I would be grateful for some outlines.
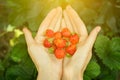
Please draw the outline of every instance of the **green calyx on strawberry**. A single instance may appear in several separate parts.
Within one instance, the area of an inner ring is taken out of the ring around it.
[[[75,52],[77,48],[76,47],[76,46],[79,41],[79,36],[75,33],[76,34],[71,34],[71,33],[68,28],[65,28],[61,30],[63,31],[59,32],[60,31],[54,32],[53,30],[47,29],[45,35],[46,38],[45,39],[43,43],[44,47],[48,48],[48,52],[51,53],[53,53],[57,59],[61,59],[65,57],[65,55],[68,57],[72,57],[70,56],[74,55]]]

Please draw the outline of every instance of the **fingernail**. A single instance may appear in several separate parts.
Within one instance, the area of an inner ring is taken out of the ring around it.
[[[59,7],[56,8],[60,10],[61,10],[63,9],[59,6]]]
[[[95,31],[99,32],[101,29],[101,27],[97,27],[97,30]]]
[[[25,26],[23,29],[23,32],[25,32],[27,28]]]
[[[70,9],[72,7],[69,5],[67,5],[66,9]]]

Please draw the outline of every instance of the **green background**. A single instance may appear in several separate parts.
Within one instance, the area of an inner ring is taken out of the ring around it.
[[[39,26],[41,22],[50,10],[55,7],[60,6],[64,9],[68,4],[72,6],[77,12],[86,25],[89,33],[95,26],[100,25],[102,29],[95,43],[93,50],[93,56],[85,72],[84,76],[84,80],[120,80],[119,75],[120,77],[120,0],[0,0],[0,80],[36,80],[37,72],[35,67],[27,52],[26,44],[24,38],[24,36],[21,31],[24,26],[26,26],[33,32],[33,36],[35,35]]]

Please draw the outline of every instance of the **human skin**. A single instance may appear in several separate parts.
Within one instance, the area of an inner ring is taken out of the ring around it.
[[[48,29],[52,29],[53,31],[57,31],[61,28],[60,27],[62,16],[62,9],[61,7],[57,7],[57,8],[51,10],[41,24],[35,37],[36,38],[33,38],[31,32],[26,28],[23,29],[23,30],[25,37],[27,43],[28,51],[29,54],[37,69],[38,73],[38,75],[37,80],[60,80],[62,73],[62,59],[57,59],[53,54],[49,54],[43,45],[43,41],[45,37],[44,38],[44,34],[47,28]]]
[[[72,6],[67,6],[65,10],[64,10],[62,14],[62,8],[60,7],[55,8],[51,10],[41,24],[35,37],[36,38],[33,38],[31,32],[26,28],[23,29],[23,30],[27,44],[28,48],[28,52],[37,69],[38,73],[38,75],[37,80],[74,80],[83,80],[83,75],[87,65],[89,62],[91,58],[92,54],[92,48],[98,33],[100,31],[100,27],[98,27],[94,28],[88,36],[88,33],[85,25],[73,8],[70,7]],[[66,27],[73,33],[77,33],[80,37],[80,41],[79,41],[77,49],[74,55],[70,58],[65,57],[64,59],[57,59],[53,54],[49,54],[44,46],[43,47],[44,34],[46,30],[47,29],[51,29],[56,32],[61,30],[65,27]],[[62,19],[62,15],[63,13],[63,18]]]
[[[62,80],[83,80],[83,75],[86,68],[91,58],[92,54],[92,48],[96,39],[97,35],[99,32],[101,28],[98,26],[93,29],[90,33],[88,37],[88,33],[85,25],[76,12],[71,6],[67,6],[65,10],[63,11],[64,19],[62,19],[62,26],[67,26],[68,29],[73,33],[77,33],[80,37],[79,43],[78,44],[77,49],[73,56],[70,58],[65,57],[63,61],[63,75]]]

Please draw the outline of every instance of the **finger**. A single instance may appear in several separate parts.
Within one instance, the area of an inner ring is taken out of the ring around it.
[[[54,10],[51,10],[43,21],[40,26],[36,36],[36,37],[34,38],[39,39],[40,36],[43,36],[45,31],[48,27],[54,17],[54,16],[56,13],[56,9],[52,9]]]
[[[27,28],[23,28],[23,32],[25,36],[26,41],[28,46],[33,43],[34,43],[34,40],[31,33]]]
[[[70,13],[66,8],[66,12],[71,22],[72,26],[73,29],[75,33],[79,34],[75,23],[74,23],[73,19],[70,14]]]
[[[67,27],[70,31],[71,32],[73,33],[74,32],[72,26],[72,25],[68,16],[65,10],[64,9],[63,13],[65,21]]]
[[[84,45],[81,47],[78,46],[78,48],[76,52],[73,56],[72,58],[74,59],[78,59],[78,63],[80,61],[82,61],[80,65],[81,66],[85,64],[84,62],[85,62],[88,56],[89,51],[91,51],[96,38],[98,33],[99,33],[99,32],[101,28],[100,27],[96,27],[95,30],[94,28],[92,32],[91,32]],[[83,53],[85,54],[82,54]]]
[[[66,9],[68,11],[71,16],[72,20],[73,20],[78,31],[81,37],[83,36],[84,38],[86,35],[86,38],[88,34],[87,31],[86,27],[82,20],[81,20],[79,16],[76,12],[71,6],[67,6]]]
[[[61,29],[62,30],[64,28],[66,28],[66,24],[64,18],[62,18]]]
[[[59,29],[61,20],[62,14],[62,9],[63,8],[59,7],[57,8],[57,12],[50,24],[48,28],[53,30],[54,31]]]
[[[59,13],[57,22],[54,29],[55,32],[60,30],[61,23],[62,19],[62,8],[60,6],[60,13]]]
[[[96,39],[97,35],[101,29],[101,27],[97,26],[99,27],[94,28],[88,37],[85,44],[87,50],[91,50],[93,46]]]

